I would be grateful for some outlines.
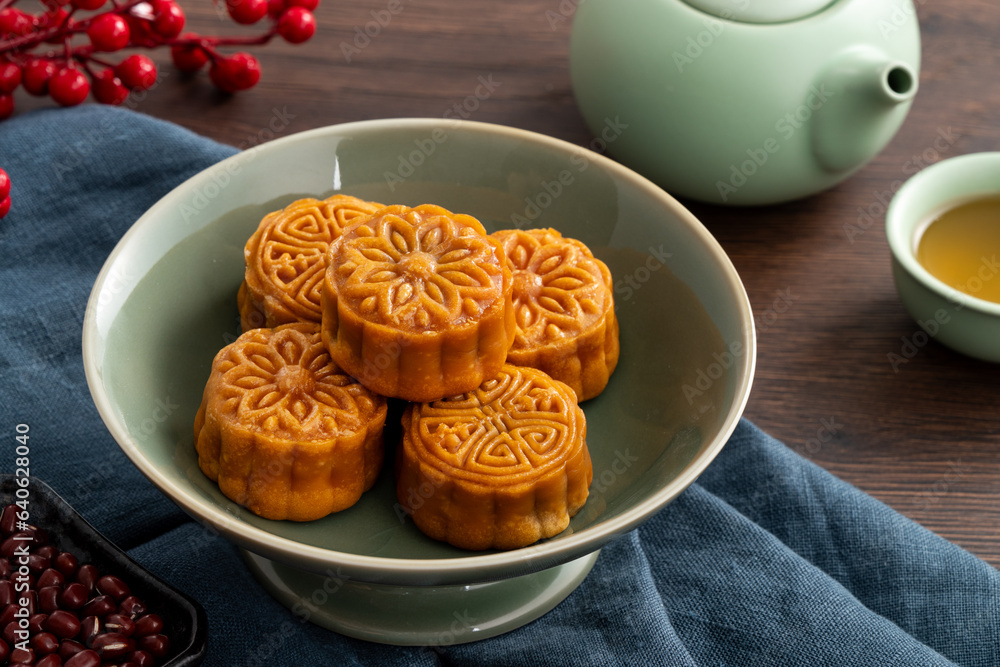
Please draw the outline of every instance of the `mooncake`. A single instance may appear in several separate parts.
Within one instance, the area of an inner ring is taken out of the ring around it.
[[[416,526],[429,537],[471,550],[520,548],[562,532],[586,501],[593,474],[591,459],[586,444],[586,420],[571,388],[535,369],[505,365],[498,374],[471,392],[427,403],[410,404],[403,415],[403,435],[396,461],[398,503],[404,513],[411,516]]]
[[[387,207],[347,228],[330,247],[323,291],[322,333],[333,361],[375,393],[423,403],[472,390],[501,369],[514,336],[511,274],[500,243],[489,237],[477,219],[432,205]]]
[[[218,483],[223,494],[263,518],[311,521],[350,507],[373,485],[384,460],[383,430],[387,409],[386,401],[349,377],[331,361],[315,323],[298,323],[248,331],[216,355],[195,421],[194,435],[200,468],[209,479]]]
[[[384,206],[350,196],[338,194],[324,200],[308,198],[295,201],[283,209],[266,215],[245,245],[245,277],[237,297],[243,331],[299,321],[321,322],[321,294],[326,252],[331,242],[340,235],[342,230],[360,216],[373,213]]]
[[[503,246],[513,278],[512,298],[517,328],[513,346],[507,355],[509,363],[537,368],[572,387],[581,402],[594,397],[603,391],[619,360],[619,329],[614,307],[611,273],[605,264],[596,258],[585,244],[577,240],[564,237],[554,229],[502,230],[492,234]]]

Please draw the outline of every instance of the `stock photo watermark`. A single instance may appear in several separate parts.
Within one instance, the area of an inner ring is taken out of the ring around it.
[[[103,115],[98,125],[75,132],[74,139],[68,146],[70,150],[69,154],[53,163],[52,168],[55,175],[61,182],[67,173],[75,177],[79,169],[84,166],[92,151],[105,143],[109,134],[113,135],[120,130],[117,124],[120,120],[114,115]],[[136,110],[149,94],[162,84],[170,75],[169,71],[165,70],[159,73],[156,81],[146,89],[139,90],[135,89],[131,90],[120,106],[132,110]]]
[[[510,215],[511,225],[517,229],[533,226],[536,220],[561,197],[564,192],[577,181],[577,177],[589,168],[592,158],[586,151],[581,151],[570,156],[569,161],[573,168],[560,170],[552,179],[543,181],[537,192],[524,198],[525,206],[521,213],[515,212]],[[606,151],[609,145],[615,142],[630,125],[623,123],[618,115],[614,119],[605,118],[603,127],[589,144],[590,152],[600,155]]]
[[[724,32],[728,24],[724,21],[730,20],[738,13],[733,9],[726,8],[718,12],[718,18],[705,14],[701,19],[701,23],[704,29],[692,35],[688,36],[681,50],[675,50],[672,54],[673,61],[679,73],[683,73],[685,68],[691,65],[709,49]],[[751,5],[751,0],[732,0],[731,4],[739,11],[747,9]]]
[[[354,26],[354,34],[351,42],[341,41],[339,46],[345,62],[349,63],[373,42],[391,23],[395,16],[399,15],[405,9],[403,0],[388,0],[384,8],[370,10],[371,19],[363,24]]]
[[[618,301],[623,303],[628,301],[651,279],[653,275],[666,265],[666,260],[672,257],[672,253],[665,251],[662,243],[657,247],[649,246],[645,262],[630,272],[619,276],[614,283],[614,292],[619,297]]]
[[[897,179],[892,182],[887,190],[873,191],[873,201],[866,206],[858,206],[856,219],[852,222],[845,222],[842,227],[848,241],[853,244],[855,240],[866,232],[883,218],[893,197],[904,184],[905,179]],[[937,128],[935,137],[927,148],[920,152],[912,154],[901,166],[900,171],[906,177],[912,176],[927,167],[941,160],[962,136],[962,135],[949,126]]]
[[[756,329],[758,333],[765,333],[779,320],[781,316],[789,311],[798,297],[793,295],[790,287],[787,287],[783,290],[777,290],[774,298],[770,306],[756,315],[755,320]]]
[[[391,192],[395,192],[396,187],[414,175],[418,169],[432,157],[440,146],[448,140],[449,134],[445,128],[433,128],[426,137],[413,140],[414,149],[397,157],[397,164],[394,171],[384,170],[383,177]],[[472,93],[449,107],[442,113],[441,117],[456,123],[471,118],[485,100],[489,99],[503,83],[494,79],[494,74],[479,75]]]
[[[713,361],[706,366],[698,369],[694,384],[685,383],[682,387],[682,391],[689,405],[693,405],[695,399],[704,396],[716,382],[725,377],[727,372],[743,357],[745,350],[741,341],[732,341],[723,352],[713,352],[712,357]]]
[[[242,150],[232,159],[224,161],[209,171],[211,181],[197,189],[189,201],[180,204],[179,211],[186,221],[201,214],[230,184],[235,176],[241,173],[244,167],[256,158],[258,150],[262,144],[273,139],[288,128],[296,116],[284,107],[280,109],[273,107],[270,121],[256,133],[248,136],[237,147]]]
[[[559,0],[555,10],[551,9],[546,10],[544,17],[548,23],[550,30],[554,30],[571,19],[578,9],[579,5],[583,4],[586,0]]]
[[[938,308],[933,315],[917,322],[919,329],[909,335],[900,336],[900,347],[895,351],[887,353],[887,360],[894,372],[899,373],[902,366],[908,363],[940,333],[941,329],[950,323],[953,315],[965,307],[964,302],[952,301],[949,308]],[[995,254],[989,257],[983,256],[975,275],[970,276],[961,291],[973,297],[982,290],[985,283],[994,280],[1000,273],[1000,262]]]
[[[776,120],[773,127],[776,136],[767,137],[757,146],[746,149],[747,160],[730,165],[730,172],[726,180],[717,180],[716,187],[722,202],[726,202],[730,196],[736,193],[767,164],[769,160],[781,150],[783,142],[789,141],[801,130],[817,111],[821,109],[835,93],[824,84],[811,86],[803,103]]]

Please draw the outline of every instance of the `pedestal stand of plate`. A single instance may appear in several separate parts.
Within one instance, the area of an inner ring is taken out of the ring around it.
[[[352,580],[335,572],[320,574],[289,566],[244,550],[243,555],[250,569],[269,592],[301,618],[339,633],[368,641],[399,645],[445,646],[476,641],[505,633],[535,620],[555,607],[577,587],[591,570],[598,556],[599,550],[561,565],[533,573],[493,582],[464,585],[434,586],[406,586],[370,583]]]

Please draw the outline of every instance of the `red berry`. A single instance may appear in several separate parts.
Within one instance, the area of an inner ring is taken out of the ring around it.
[[[9,196],[0,201],[0,218],[3,218],[8,212],[10,208],[11,204],[11,199]]]
[[[160,37],[167,39],[173,38],[180,34],[185,24],[185,16],[183,11],[177,3],[172,0],[153,0],[151,3],[153,14],[151,29]]]
[[[285,7],[301,7],[310,11],[314,11],[319,5],[319,0],[285,0]]]
[[[217,87],[226,92],[233,92],[252,88],[260,79],[260,68],[259,63],[251,54],[244,52],[239,52],[229,57],[218,58],[213,63],[210,69],[210,78]]]
[[[149,88],[157,81],[157,71],[155,63],[147,56],[140,54],[133,54],[124,59],[114,67],[114,72],[126,87],[133,90],[145,90]]]
[[[0,62],[0,94],[9,93],[13,92],[21,82],[22,78],[22,72],[20,67],[14,63],[4,62]]]
[[[294,6],[284,11],[277,23],[277,33],[289,43],[296,44],[304,42],[311,38],[316,30],[316,21],[314,15],[308,10],[302,7]]]
[[[93,86],[93,92],[94,96],[100,103],[112,105],[119,105],[123,103],[128,96],[129,91],[112,69],[105,69],[94,77]]]
[[[150,19],[139,16],[133,13],[129,13],[123,16],[129,25],[132,44],[145,44],[153,39],[152,26]],[[130,12],[137,12],[139,8],[149,6],[143,3],[134,7]],[[147,12],[151,16],[151,12]]]
[[[45,30],[63,25],[66,21],[69,14],[67,10],[61,7],[49,9],[38,17],[36,28],[39,30]],[[65,39],[65,35],[61,35],[57,33],[52,35],[45,40],[48,43],[62,44]]]
[[[201,47],[194,45],[175,45],[171,47],[171,55],[173,62],[178,69],[185,72],[194,72],[202,68],[208,62],[208,55]]]
[[[71,4],[75,7],[84,10],[94,10],[98,9],[104,5],[105,0],[71,0]]]
[[[63,106],[74,106],[84,101],[90,91],[90,84],[86,76],[77,68],[69,66],[63,68],[54,74],[49,81],[49,93],[53,100]]]
[[[11,188],[11,184],[9,176],[4,169],[0,168],[0,199],[6,198],[10,194]]]
[[[120,50],[129,44],[130,30],[125,19],[116,14],[105,13],[96,17],[87,29],[87,34],[96,50],[112,52]]]
[[[277,19],[288,6],[284,0],[268,0],[268,15],[274,19]]]
[[[15,104],[13,94],[5,93],[0,95],[0,121],[10,117],[13,113]]]
[[[33,95],[40,96],[45,95],[48,91],[48,85],[49,81],[56,71],[56,66],[53,61],[46,59],[35,59],[30,61],[25,65],[23,70],[22,85],[27,92]]]
[[[255,23],[264,18],[268,12],[268,0],[226,0],[227,9],[233,20],[237,23],[247,25]]]
[[[12,7],[9,7],[4,9],[0,10],[0,35],[20,36],[29,34],[33,29],[33,21],[31,15]]]

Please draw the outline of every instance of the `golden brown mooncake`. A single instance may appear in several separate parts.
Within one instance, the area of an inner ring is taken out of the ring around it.
[[[581,403],[602,393],[617,364],[619,356],[619,329],[614,307],[611,273],[604,263],[595,258],[587,246],[578,240],[564,237],[554,229],[502,230],[492,234],[503,246],[513,277],[512,297],[517,327],[514,344],[508,354],[508,363],[537,368],[572,387]]]
[[[561,533],[586,501],[594,470],[586,443],[586,420],[573,391],[566,385],[535,369],[505,365],[499,374],[469,393],[428,403],[410,404],[403,415],[403,436],[396,459],[397,497],[403,512],[410,515],[419,529],[430,537],[467,549],[515,549]]]
[[[271,329],[253,329],[217,353],[193,428],[200,469],[212,480],[217,482],[223,494],[263,518],[311,521],[350,507],[374,484],[384,459],[383,430],[387,408],[386,401],[347,376],[330,359],[315,323],[295,323]]]
[[[346,229],[330,248],[323,291],[322,334],[334,361],[368,388],[382,395],[420,402],[471,391],[500,370],[514,337],[510,271],[499,243],[488,236],[477,219],[432,205],[414,207],[390,206]]]
[[[343,230],[360,216],[370,214],[384,206],[339,193],[324,200],[308,198],[295,201],[283,209],[266,215],[245,245],[245,279],[239,290],[238,300],[242,331],[300,321],[321,322],[321,295],[326,253],[330,244]]]

